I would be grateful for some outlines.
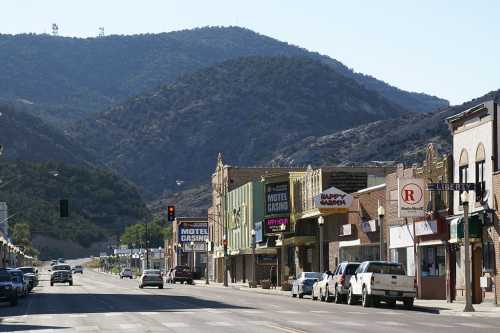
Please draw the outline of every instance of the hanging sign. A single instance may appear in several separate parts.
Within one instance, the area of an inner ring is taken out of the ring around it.
[[[331,187],[318,195],[314,197],[314,203],[316,207],[321,210],[340,212],[348,212],[348,209],[352,206],[353,197],[337,188]]]
[[[398,217],[402,218],[405,217],[418,217],[425,216],[424,193],[424,180],[419,178],[398,178]]]

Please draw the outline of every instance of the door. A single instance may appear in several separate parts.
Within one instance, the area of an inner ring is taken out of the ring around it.
[[[472,249],[472,304],[478,304],[482,302],[482,291],[480,285],[480,278],[482,274],[482,247],[477,244],[473,244]]]

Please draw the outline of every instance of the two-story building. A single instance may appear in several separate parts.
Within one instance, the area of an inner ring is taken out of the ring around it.
[[[499,171],[500,162],[499,143],[500,126],[498,122],[500,110],[496,101],[490,100],[479,104],[447,119],[453,138],[454,181],[458,183],[476,183],[476,191],[469,191],[468,199],[470,212],[469,229],[471,239],[472,285],[472,295],[473,303],[481,303],[484,297],[488,298],[495,296],[490,292],[495,281],[495,247],[499,247],[494,241],[498,229],[498,222],[494,215],[495,203],[495,196],[493,192],[493,174]],[[464,286],[464,251],[462,242],[463,234],[463,207],[459,191],[454,191],[454,212],[457,216],[450,226],[450,238],[454,239],[460,250],[457,260],[457,279],[456,284],[458,297],[463,292]]]

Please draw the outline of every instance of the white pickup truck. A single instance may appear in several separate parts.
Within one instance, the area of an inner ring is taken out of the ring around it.
[[[381,301],[384,301],[392,306],[398,301],[402,301],[407,308],[412,308],[416,292],[416,279],[412,276],[406,276],[402,264],[383,261],[364,261],[358,268],[350,280],[350,286],[348,294],[348,304],[353,305],[360,299],[363,307],[369,307]]]

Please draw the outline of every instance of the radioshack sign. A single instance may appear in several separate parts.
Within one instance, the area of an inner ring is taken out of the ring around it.
[[[352,196],[346,193],[335,187],[331,187],[318,195],[314,197],[314,202],[315,206],[321,210],[347,211],[351,207],[353,199]]]
[[[398,215],[400,218],[411,217],[420,217],[425,216],[424,193],[424,180],[417,178],[398,178]]]

